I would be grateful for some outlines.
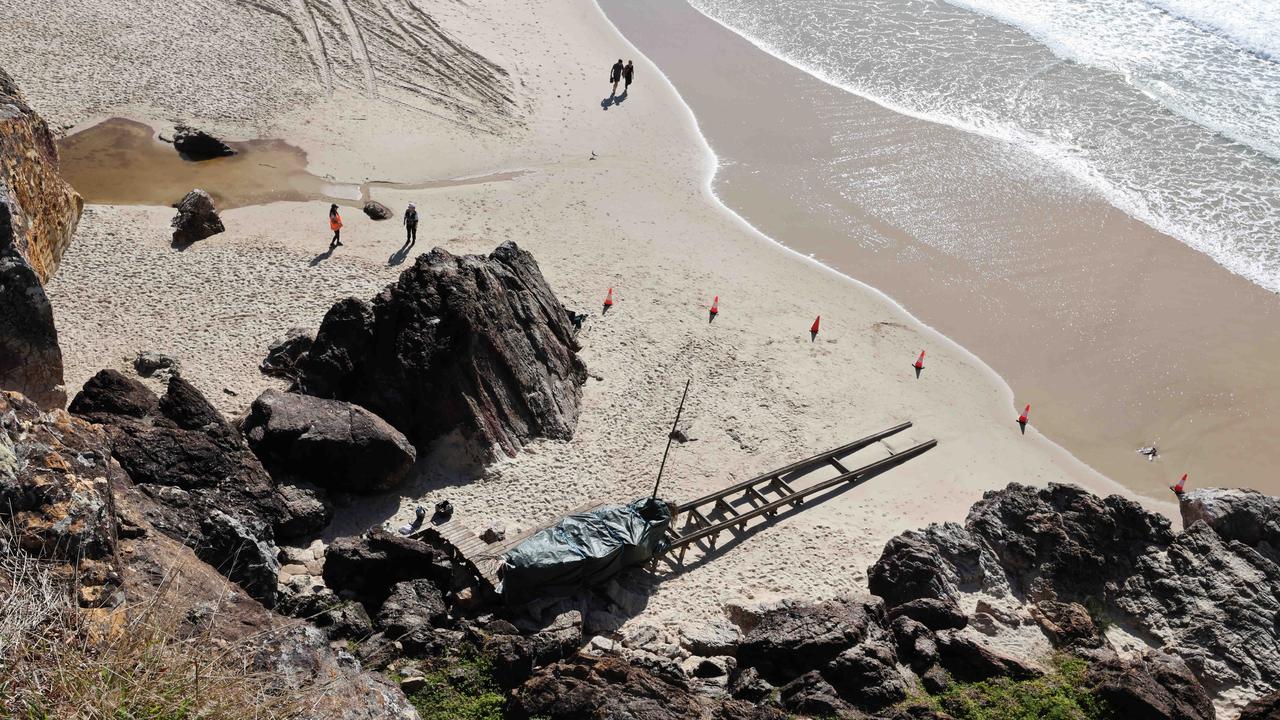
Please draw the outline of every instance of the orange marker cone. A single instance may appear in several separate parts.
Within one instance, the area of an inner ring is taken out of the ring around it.
[[[913,366],[915,370],[917,380],[919,378],[924,366],[925,351],[923,349],[919,355]]]
[[[718,294],[713,299],[713,303],[709,311],[709,323],[713,321],[718,314]]]
[[[1017,421],[1023,434],[1025,434],[1025,428],[1029,421],[1029,416],[1030,404],[1027,404],[1024,410]]]
[[[817,335],[819,331],[821,315],[818,315],[812,325],[810,329],[811,337],[811,342],[815,340]]]
[[[1188,474],[1184,474],[1175,486],[1171,486],[1171,490],[1177,495],[1180,496],[1183,494],[1188,476]]]
[[[613,290],[611,286],[608,290],[606,299],[604,301],[603,306],[602,315],[606,314],[611,307],[612,307],[614,303],[613,298]]]

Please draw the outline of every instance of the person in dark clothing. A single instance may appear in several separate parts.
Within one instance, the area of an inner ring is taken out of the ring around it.
[[[337,204],[331,204],[329,215],[329,225],[334,234],[330,246],[331,251],[335,247],[343,245],[340,239],[340,231],[343,225],[338,209]]]
[[[617,87],[621,79],[624,67],[623,61],[619,58],[616,63],[612,67],[610,73],[610,80],[613,84],[613,94],[616,95]]]
[[[634,67],[632,61],[628,60],[625,66],[622,70],[622,77],[624,81],[624,95],[626,94],[633,79]]]
[[[406,231],[406,247],[409,247],[416,243],[416,232],[418,221],[418,214],[414,203],[409,203],[404,214],[404,224]]]

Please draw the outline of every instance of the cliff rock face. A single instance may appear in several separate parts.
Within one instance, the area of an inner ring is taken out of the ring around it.
[[[1280,612],[1280,567],[1274,560],[1275,500],[1244,491],[1198,491],[1183,497],[1183,516],[1192,521],[1183,533],[1173,533],[1167,520],[1117,496],[1101,499],[1073,486],[1053,485],[1040,489],[1013,484],[1004,490],[989,492],[971,510],[964,526],[948,523],[894,537],[869,573],[869,589],[885,598],[889,609],[918,598],[936,598],[958,607],[972,607],[975,599],[1012,617],[1004,625],[1039,624],[1049,642],[1069,650],[1099,645],[1082,613],[1178,658],[1221,706],[1232,706],[1280,687],[1280,639],[1275,628]],[[1174,677],[1166,672],[1152,677]]]
[[[63,362],[51,306],[37,275],[18,252],[11,247],[2,247],[7,233],[8,208],[0,201],[0,389],[18,391],[45,408],[62,408],[67,401],[63,386]]]
[[[11,237],[0,231],[0,247],[12,246],[29,264],[43,285],[56,271],[64,251],[70,244],[83,207],[83,200],[59,175],[57,150],[52,136],[45,122],[27,104],[14,81],[4,70],[0,68],[0,205],[8,206],[13,230]]]
[[[306,394],[349,401],[371,410],[405,434],[421,450],[433,440],[458,428],[478,458],[491,459],[499,453],[513,455],[532,437],[570,438],[575,428],[585,371],[567,312],[549,288],[532,256],[508,241],[488,256],[456,256],[438,248],[422,256],[371,303],[351,298],[339,302],[328,312],[306,357],[300,362],[296,388]]]
[[[111,453],[132,479],[133,484],[153,501],[145,509],[148,522],[161,532],[191,547],[200,558],[242,586],[251,595],[270,607],[274,603],[279,565],[275,540],[275,528],[290,522],[289,510],[271,479],[243,439],[192,385],[176,376],[170,379],[167,393],[160,399],[137,381],[113,370],[103,370],[91,378],[69,406],[72,413],[103,426],[110,438]]]
[[[154,499],[134,485],[112,456],[109,437],[102,428],[60,410],[45,413],[19,393],[0,393],[0,520],[13,528],[18,547],[2,546],[0,553],[20,552],[54,564],[59,580],[77,584],[79,604],[122,614],[158,606],[184,619],[181,635],[208,635],[210,654],[232,650],[243,658],[245,672],[267,672],[282,693],[297,701],[299,718],[319,720],[411,720],[418,717],[396,685],[336,658],[322,632],[304,623],[273,614],[195,556],[189,548],[152,525]]]

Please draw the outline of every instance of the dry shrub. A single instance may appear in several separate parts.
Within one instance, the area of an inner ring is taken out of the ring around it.
[[[165,581],[147,602],[109,611],[76,607],[73,589],[58,580],[49,564],[15,550],[0,537],[0,690],[0,717],[99,720],[183,720],[199,718],[237,720],[296,717],[304,711],[281,678],[253,666],[264,637],[249,637],[230,644],[211,635],[208,621],[193,625]]]

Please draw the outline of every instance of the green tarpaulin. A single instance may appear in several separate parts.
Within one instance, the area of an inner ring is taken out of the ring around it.
[[[665,534],[671,519],[670,507],[662,500],[645,498],[624,506],[612,506],[567,516],[554,525],[533,535],[505,555],[501,574],[503,595],[510,599],[522,599],[540,595],[566,594],[604,581],[626,567],[643,563],[666,549]]]

